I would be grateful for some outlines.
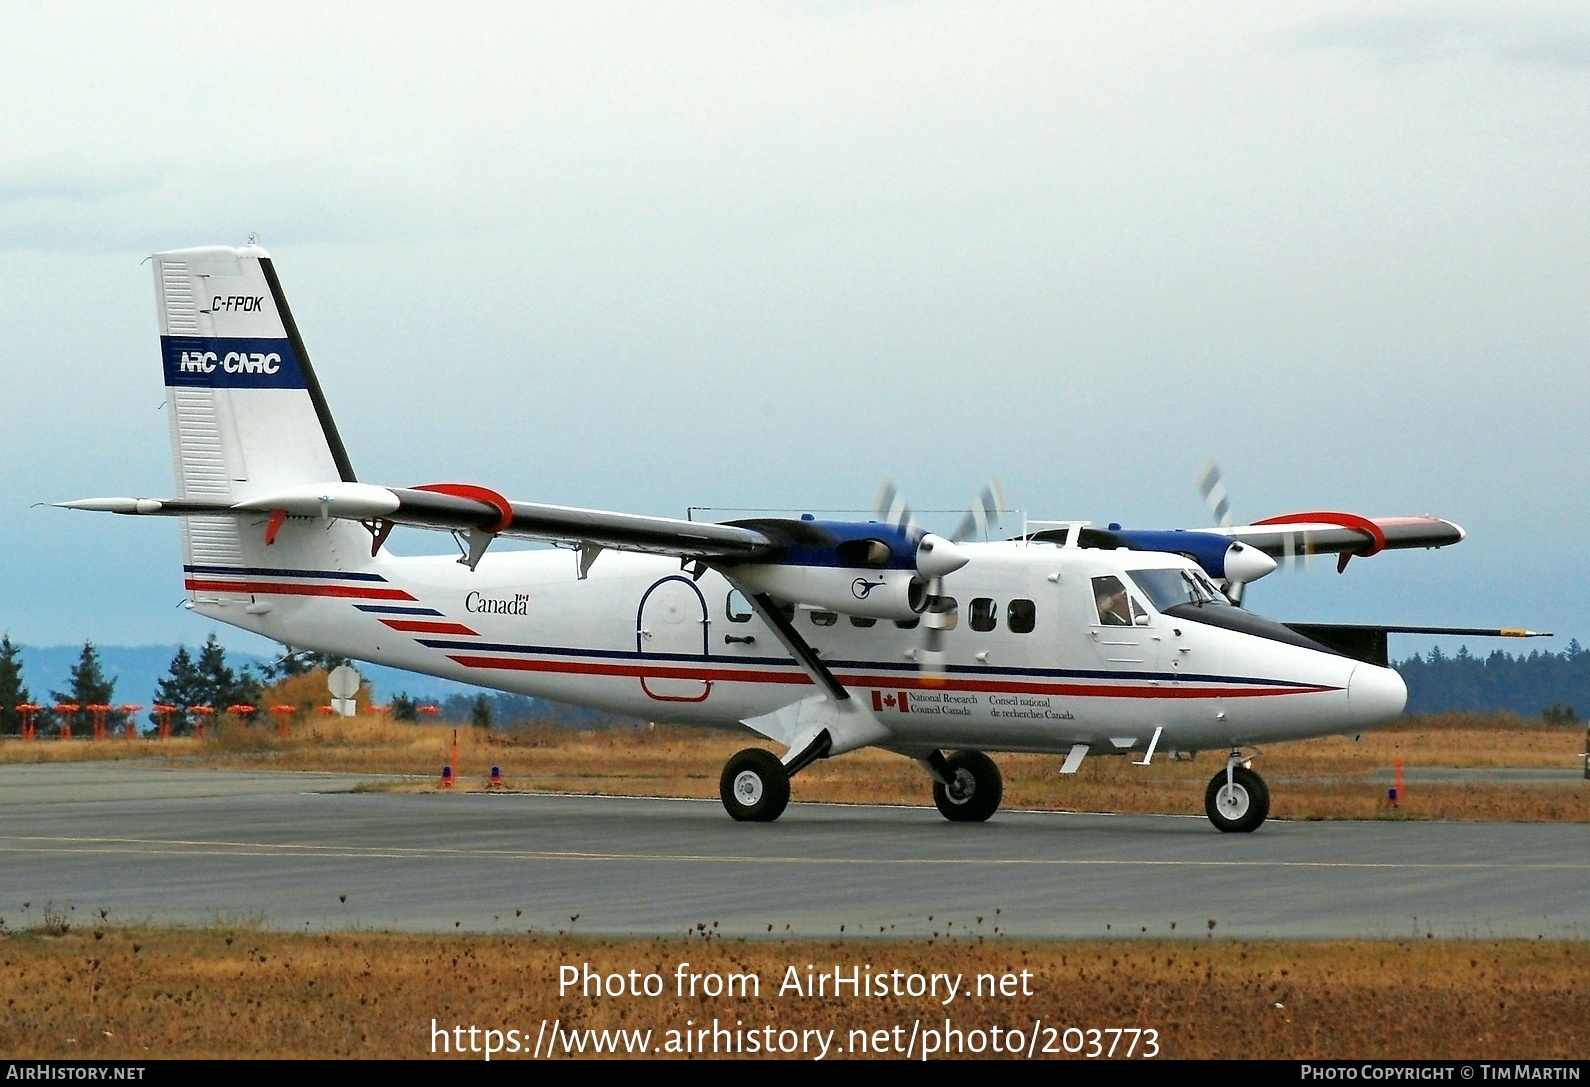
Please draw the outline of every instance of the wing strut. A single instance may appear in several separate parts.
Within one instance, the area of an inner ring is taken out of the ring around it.
[[[781,761],[791,776],[820,759],[888,741],[892,732],[861,701],[855,700],[785,616],[771,595],[751,591],[730,578],[730,582],[751,601],[752,607],[821,692],[744,723],[753,730],[785,744],[788,750]]]
[[[764,593],[745,593],[764,622],[770,627],[817,685],[825,690],[835,702],[842,703],[850,699],[850,694],[818,657],[816,652],[785,617],[771,597]]]

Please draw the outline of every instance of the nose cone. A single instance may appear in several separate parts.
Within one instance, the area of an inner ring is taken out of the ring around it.
[[[1355,668],[1348,683],[1348,704],[1355,718],[1363,725],[1385,724],[1399,716],[1405,707],[1407,696],[1406,686],[1400,675],[1392,669],[1360,662]]]
[[[969,561],[969,557],[963,550],[947,539],[929,533],[924,535],[919,543],[916,559],[918,572],[924,577],[930,579],[940,578],[961,568]]]
[[[1224,577],[1234,582],[1247,583],[1257,580],[1274,571],[1277,565],[1273,558],[1256,548],[1236,541],[1229,546],[1224,557]]]

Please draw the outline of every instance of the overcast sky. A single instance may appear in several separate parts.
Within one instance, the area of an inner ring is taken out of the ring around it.
[[[197,641],[211,626],[182,611],[176,526],[33,507],[69,497],[173,492],[148,253],[261,235],[276,264],[361,480],[397,484],[475,480],[519,498],[679,516],[688,505],[864,508],[887,474],[921,507],[962,505],[991,474],[1030,515],[1167,528],[1208,523],[1192,481],[1209,458],[1221,461],[1241,520],[1309,508],[1445,515],[1470,530],[1464,545],[1276,576],[1254,587],[1249,604],[1280,619],[1524,625],[1590,638],[1590,509],[1585,501],[1590,328],[1590,14],[1580,5],[794,3],[1,7],[0,32],[0,627],[28,643]],[[450,549],[446,538],[398,533],[398,550]]]

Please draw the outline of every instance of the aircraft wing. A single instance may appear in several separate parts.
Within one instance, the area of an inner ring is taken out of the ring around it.
[[[717,559],[748,560],[764,556],[776,549],[773,541],[761,532],[737,526],[507,500],[483,489],[456,485],[441,485],[433,487],[391,488],[400,505],[386,519],[411,526],[456,530],[475,529],[508,537],[559,543],[581,544],[707,560]]]
[[[1201,531],[1226,535],[1276,558],[1300,557],[1315,554],[1337,554],[1339,569],[1344,569],[1352,555],[1368,556],[1387,550],[1442,547],[1462,541],[1466,532],[1455,523],[1430,516],[1369,517],[1334,511],[1311,511],[1278,516],[1243,525],[1205,529]]]
[[[58,504],[65,508],[148,516],[266,516],[278,526],[287,517],[341,518],[366,522],[377,533],[382,523],[414,527],[662,554],[700,560],[748,561],[774,554],[778,546],[767,534],[752,528],[507,500],[492,490],[465,484],[440,484],[403,488],[339,482],[296,487],[229,505],[178,498],[96,498]],[[267,539],[274,538],[274,529],[267,527]]]

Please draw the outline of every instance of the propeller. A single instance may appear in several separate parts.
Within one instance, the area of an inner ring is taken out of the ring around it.
[[[1199,475],[1196,482],[1200,493],[1220,528],[1229,528],[1232,523],[1230,498],[1219,467],[1216,461],[1210,460]],[[1240,607],[1244,590],[1244,583],[1234,579],[1227,579],[1222,588],[1232,603]]]
[[[1230,497],[1217,462],[1211,460],[1203,469],[1196,481],[1198,489],[1220,528],[1228,528],[1232,523]],[[1313,539],[1307,531],[1287,533],[1282,540],[1282,554],[1279,566],[1286,569],[1295,570],[1301,566],[1312,566],[1314,552]],[[1245,583],[1229,577],[1223,587],[1231,601],[1240,607]]]
[[[965,565],[969,558],[958,544],[975,539],[988,540],[990,525],[997,524],[1007,508],[1002,487],[998,479],[991,479],[981,490],[948,539],[924,532],[918,544],[916,562],[918,573],[926,580],[925,593],[926,605],[920,623],[923,634],[922,644],[916,655],[920,670],[928,681],[942,680],[944,673],[943,633],[957,624],[958,614],[943,603],[947,599],[943,590],[944,577]],[[917,535],[918,528],[909,507],[891,480],[884,479],[874,504],[874,512],[879,518]]]
[[[1197,478],[1197,486],[1206,504],[1215,518],[1218,526],[1222,528],[1229,528],[1232,522],[1229,495],[1216,460],[1210,460]]]
[[[1000,481],[996,477],[985,484],[971,507],[958,524],[949,539],[958,544],[977,537],[987,542],[990,524],[996,524],[1008,508]]]

